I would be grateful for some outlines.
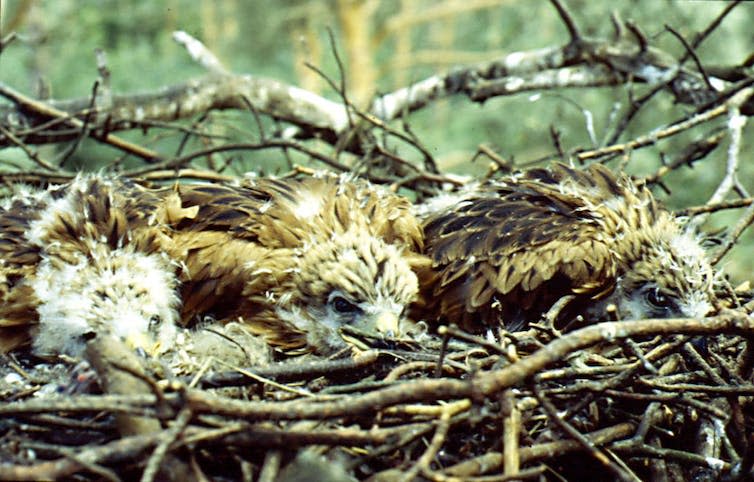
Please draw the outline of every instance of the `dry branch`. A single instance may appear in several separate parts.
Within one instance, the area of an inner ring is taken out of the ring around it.
[[[420,477],[438,481],[551,479],[582,480],[596,470],[608,480],[687,478],[697,472],[728,480],[752,478],[754,440],[746,433],[752,422],[754,327],[750,306],[705,319],[645,320],[597,324],[562,335],[544,325],[528,332],[505,333],[500,342],[463,333],[453,326],[437,330],[443,340],[401,341],[400,349],[369,350],[351,358],[297,361],[173,379],[158,369],[155,374],[111,341],[94,339],[88,350],[104,393],[41,396],[59,381],[26,374],[24,387],[0,391],[0,479],[32,480],[74,477],[85,480],[214,478],[274,480],[300,451],[327,455],[327,463],[372,480],[410,480]],[[271,149],[300,154],[337,172],[350,172],[421,196],[464,186],[467,180],[440,172],[430,148],[412,133],[409,114],[451,95],[477,102],[527,91],[583,87],[647,84],[649,92],[632,103],[602,144],[590,125],[593,150],[563,147],[557,124],[551,128],[556,154],[546,157],[585,162],[629,161],[632,152],[690,132],[698,135],[651,175],[636,182],[663,184],[670,172],[705,159],[728,140],[727,174],[709,203],[678,212],[689,216],[749,207],[722,243],[718,258],[737,243],[754,218],[751,198],[737,180],[746,117],[754,111],[750,65],[709,68],[695,49],[736,5],[728,4],[706,30],[688,41],[673,31],[686,50],[678,59],[654,47],[638,26],[616,20],[613,38],[586,38],[563,1],[552,2],[570,37],[563,45],[512,53],[489,61],[455,68],[375,98],[364,111],[354,106],[345,82],[329,80],[337,102],[273,79],[230,73],[206,46],[183,32],[175,37],[211,75],[140,95],[112,95],[104,56],[98,59],[101,81],[87,99],[38,102],[0,83],[0,94],[11,103],[0,104],[0,147],[19,147],[34,164],[36,171],[0,172],[3,183],[63,183],[76,174],[66,171],[64,161],[87,136],[141,159],[136,165],[110,167],[147,184],[183,179],[235,183],[239,177],[226,173],[233,159],[219,159],[228,153]],[[632,118],[662,92],[696,109],[681,118],[619,142]],[[256,124],[255,141],[233,142],[212,132],[212,110],[250,111]],[[177,132],[183,141],[171,156],[120,139],[112,133],[136,128]],[[484,145],[478,150],[495,163],[488,176],[513,169],[515,163]],[[64,141],[75,144],[52,162],[31,146]],[[736,291],[720,306],[743,306],[750,294]],[[314,169],[298,166],[289,158],[288,175],[311,175]],[[407,146],[420,160],[408,161],[392,145]],[[262,119],[263,115],[283,123],[274,134]],[[10,380],[37,367],[17,364]],[[199,140],[200,147],[190,151],[188,140]],[[0,52],[13,37],[0,39]],[[718,120],[729,115],[727,130]],[[190,127],[177,122],[194,117]]]
[[[215,74],[145,94],[113,95],[106,105],[92,104],[91,99],[40,102],[27,97],[0,83],[0,94],[12,102],[13,106],[0,106],[0,127],[16,134],[26,144],[61,142],[76,139],[82,120],[86,119],[92,136],[130,151],[146,159],[160,159],[155,153],[141,152],[112,136],[112,132],[143,127],[145,122],[170,121],[196,116],[211,110],[231,109],[246,110],[250,107],[256,111],[298,126],[297,136],[319,136],[333,143],[350,127],[348,105],[332,101],[297,87],[272,79],[254,76],[226,73],[214,56],[197,40],[180,31],[176,38],[188,48],[194,58]],[[587,39],[577,35],[563,46],[511,53],[500,59],[455,69],[446,73],[433,76],[391,93],[378,96],[367,113],[384,122],[423,108],[440,98],[463,93],[477,103],[496,96],[509,95],[525,91],[614,85],[631,82],[640,82],[666,87],[681,104],[701,105],[719,97],[726,82],[715,78],[715,89],[706,83],[702,73],[688,69],[666,52],[644,44],[633,36],[619,32],[611,39]],[[12,144],[8,136],[0,136],[0,146]],[[741,109],[748,112],[752,100],[748,99]],[[49,120],[60,120],[52,125]]]

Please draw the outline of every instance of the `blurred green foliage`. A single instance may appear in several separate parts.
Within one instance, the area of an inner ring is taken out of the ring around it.
[[[348,46],[354,39],[344,35],[344,19],[351,8],[368,7],[369,17],[361,19],[363,34],[369,39],[368,64],[376,72],[372,92],[388,92],[460,64],[489,60],[507,53],[560,45],[568,41],[566,28],[549,2],[521,0],[383,0],[277,1],[255,0],[0,0],[0,27],[3,35],[15,30],[19,38],[0,53],[0,81],[20,91],[37,96],[41,85],[49,85],[54,99],[88,96],[97,77],[94,48],[105,50],[115,93],[132,93],[175,84],[205,73],[170,36],[173,30],[184,30],[204,42],[231,71],[271,77],[338,99],[328,84],[301,65],[308,60],[337,82],[340,74],[327,33],[332,31],[338,52],[344,60],[347,86],[358,84],[358,73],[349,68]],[[480,143],[494,144],[502,156],[523,165],[554,153],[550,129],[558,130],[564,150],[594,147],[587,129],[587,116],[591,116],[598,145],[634,96],[647,92],[647,86],[635,85],[612,88],[575,89],[522,94],[475,104],[462,97],[442,100],[409,116],[412,129],[445,170],[477,176],[488,169],[487,161],[470,162]],[[706,28],[726,3],[708,1],[628,0],[617,2],[565,1],[585,36],[612,37],[611,10],[636,23],[654,45],[678,57],[685,51],[682,44],[664,28],[669,24],[687,39]],[[754,4],[744,3],[734,10],[697,51],[704,65],[732,65],[742,63],[754,47]],[[727,142],[692,169],[685,168],[667,177],[671,194],[656,191],[672,208],[702,203],[710,196],[725,172]],[[663,155],[673,158],[688,142],[699,139],[726,122],[724,118],[632,154],[627,169],[634,175],[648,174],[657,169]],[[627,128],[620,142],[641,135],[688,115],[691,107],[674,104],[668,93],[657,95]],[[241,112],[212,112],[213,132],[229,141],[252,140],[257,130],[252,115]],[[232,154],[231,172],[286,170],[289,163],[279,151]],[[93,169],[121,160],[114,150],[87,141],[66,167]],[[125,133],[121,136],[169,155],[175,153],[182,136],[156,131]],[[728,258],[727,269],[737,279],[746,279],[754,266],[749,235]],[[754,190],[751,125],[744,131],[740,180],[745,190]],[[740,212],[715,214],[706,228],[716,230],[734,225]],[[0,151],[0,162],[28,165],[18,150]],[[394,148],[410,159],[415,151],[396,144]],[[293,162],[305,162],[301,156],[293,154]],[[127,167],[137,161],[122,160]],[[275,124],[265,120],[266,129]]]

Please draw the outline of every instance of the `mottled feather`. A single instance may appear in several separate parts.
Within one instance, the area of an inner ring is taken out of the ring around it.
[[[605,306],[597,300],[624,301],[637,289],[653,281],[652,270],[666,267],[669,275],[655,282],[653,287],[675,298],[682,315],[695,316],[708,309],[713,275],[705,256],[693,234],[687,233],[672,215],[660,207],[647,189],[637,187],[627,178],[615,175],[603,165],[595,164],[584,170],[558,164],[548,169],[536,169],[479,185],[448,206],[428,214],[423,224],[427,254],[432,258],[433,268],[421,271],[423,298],[416,311],[418,317],[457,323],[474,332],[500,323],[514,330],[536,320],[559,298],[568,294],[579,295],[574,307],[602,310]],[[621,283],[620,293],[610,297]],[[679,249],[683,242],[690,250]]]
[[[422,232],[407,200],[363,181],[327,175],[297,179],[249,179],[239,186],[207,185],[186,185],[179,188],[183,208],[199,207],[196,216],[175,224],[174,240],[187,250],[182,288],[184,323],[193,323],[208,315],[220,320],[242,319],[250,331],[264,336],[273,345],[289,353],[312,351],[327,353],[345,346],[337,331],[343,319],[374,332],[377,321],[385,316],[399,318],[417,293],[417,281],[410,264],[423,258],[415,254],[422,247]],[[353,309],[355,314],[334,313],[332,303],[340,303],[342,309]]]
[[[82,175],[67,184],[36,192],[24,190],[9,199],[0,212],[0,298],[0,324],[3,328],[1,348],[6,351],[28,343],[34,338],[35,348],[40,352],[79,354],[84,342],[79,337],[88,330],[104,329],[123,337],[136,336],[152,343],[173,333],[178,300],[175,292],[177,264],[172,261],[175,253],[164,222],[166,209],[163,195],[145,202],[149,192],[127,180],[96,175]]]

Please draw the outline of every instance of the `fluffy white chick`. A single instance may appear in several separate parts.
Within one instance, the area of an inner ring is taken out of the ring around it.
[[[37,307],[39,325],[33,344],[35,352],[42,354],[57,353],[79,356],[83,352],[87,338],[105,331],[121,339],[131,348],[153,355],[160,354],[172,345],[177,333],[177,308],[180,302],[176,292],[175,267],[164,253],[140,253],[129,246],[113,250],[100,243],[93,243],[90,253],[75,252],[72,262],[55,257],[43,257],[31,285],[40,303]]]

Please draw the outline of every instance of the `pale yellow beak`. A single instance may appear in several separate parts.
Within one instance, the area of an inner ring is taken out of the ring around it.
[[[155,341],[149,336],[143,333],[133,332],[127,335],[124,340],[125,345],[130,349],[140,354],[145,354],[149,356],[153,356],[160,353],[161,343]]]
[[[395,313],[388,311],[383,311],[377,315],[374,322],[376,331],[384,336],[394,337],[400,334],[399,327],[400,319]]]

